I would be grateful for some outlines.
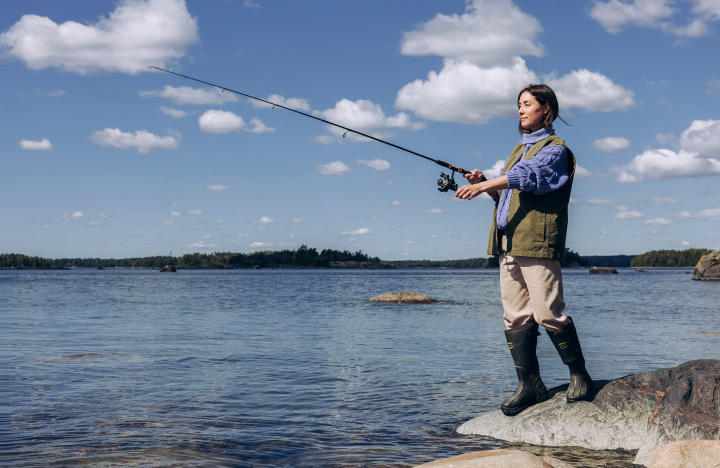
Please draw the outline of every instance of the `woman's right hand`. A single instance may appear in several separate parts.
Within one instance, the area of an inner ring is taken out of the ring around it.
[[[463,175],[471,184],[475,184],[480,182],[483,181],[484,177],[483,173],[479,170],[475,169],[469,173]]]

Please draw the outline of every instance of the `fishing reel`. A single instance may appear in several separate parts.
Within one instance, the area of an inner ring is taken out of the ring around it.
[[[452,175],[448,176],[447,174],[441,172],[440,177],[437,182],[438,186],[438,191],[442,192],[446,192],[451,190],[457,192],[458,186],[454,178],[455,171],[453,171]]]

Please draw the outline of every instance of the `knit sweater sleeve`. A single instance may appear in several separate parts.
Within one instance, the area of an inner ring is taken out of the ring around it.
[[[517,189],[521,191],[530,191],[535,194],[540,195],[559,189],[569,180],[568,167],[568,156],[567,149],[561,145],[552,145],[544,147],[536,156],[528,160],[518,162],[507,174],[509,189]]]

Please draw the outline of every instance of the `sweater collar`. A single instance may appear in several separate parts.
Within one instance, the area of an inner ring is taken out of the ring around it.
[[[528,134],[522,134],[523,144],[533,144],[538,142],[550,136],[555,134],[553,127],[551,125],[542,128],[534,133]]]

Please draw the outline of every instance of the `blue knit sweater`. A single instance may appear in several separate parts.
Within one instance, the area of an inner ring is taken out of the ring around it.
[[[531,134],[523,134],[523,143],[525,147],[522,157],[506,174],[508,179],[509,189],[503,190],[499,198],[496,221],[499,230],[504,230],[507,225],[510,202],[513,190],[530,191],[538,195],[556,190],[564,185],[569,179],[567,160],[567,149],[561,145],[552,145],[544,147],[536,156],[526,161],[522,160],[533,145],[555,133],[551,125],[541,129]]]

